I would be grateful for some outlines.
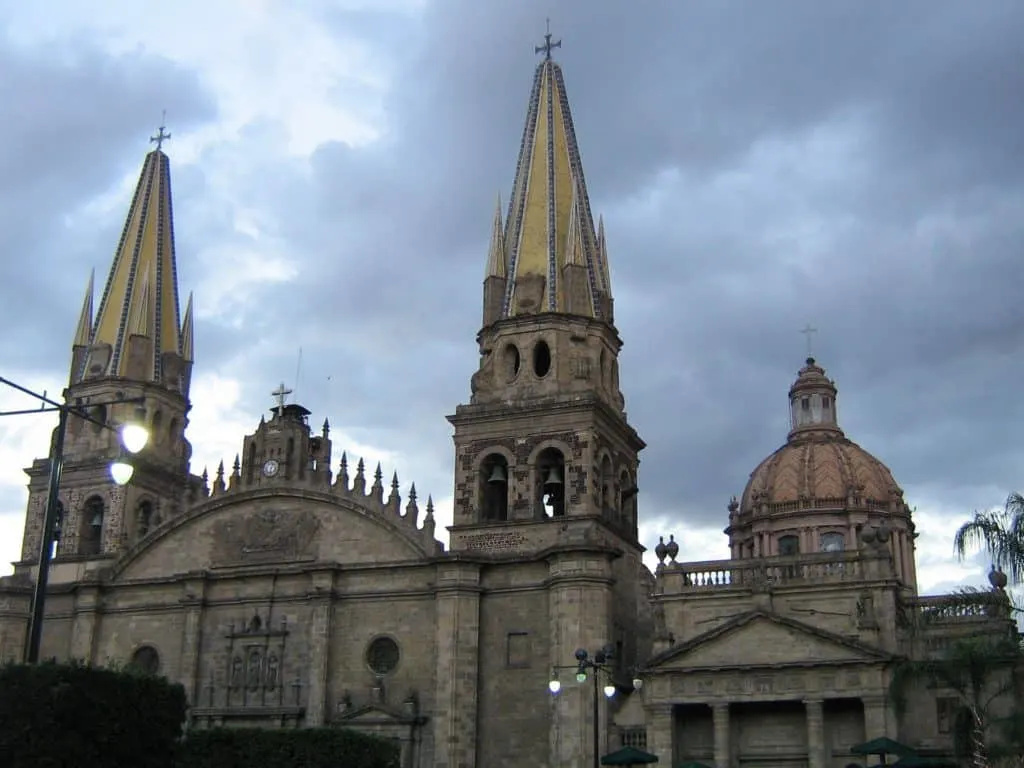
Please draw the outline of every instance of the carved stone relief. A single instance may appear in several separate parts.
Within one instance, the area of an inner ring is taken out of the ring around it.
[[[285,513],[270,509],[265,509],[232,519],[219,521],[214,530],[215,542],[215,559],[218,564],[263,562],[310,557],[313,542],[320,527],[320,522],[312,513],[304,511]]]

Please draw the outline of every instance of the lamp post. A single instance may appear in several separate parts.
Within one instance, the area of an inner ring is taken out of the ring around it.
[[[614,646],[608,645],[591,655],[583,648],[576,650],[575,655],[577,663],[573,665],[556,665],[553,669],[553,674],[548,686],[551,695],[557,695],[561,689],[561,683],[558,677],[558,670],[574,669],[577,682],[583,684],[590,676],[593,682],[592,690],[593,718],[593,767],[600,768],[600,691],[610,700],[620,688],[614,681],[614,671],[611,662],[614,657]],[[642,687],[642,680],[636,677],[632,682],[633,689],[638,690]],[[600,680],[602,673],[607,681],[602,690]]]
[[[0,377],[1,383],[42,402],[41,408],[0,412],[0,416],[8,416],[55,412],[59,414],[57,429],[52,438],[48,462],[47,491],[36,578],[34,586],[24,660],[28,663],[38,662],[49,572],[56,527],[64,522],[58,519],[59,492],[64,460],[64,443],[69,415],[74,415],[104,428],[119,431],[122,447],[130,453],[137,453],[143,449],[148,441],[149,435],[144,423],[145,410],[141,406],[145,399],[141,397],[130,398],[122,397],[110,400],[89,402],[90,407],[136,403],[136,422],[128,422],[117,430],[109,424],[92,417],[80,405],[56,402],[8,379]],[[135,468],[120,454],[110,465],[111,478],[119,485],[126,485],[132,477]]]

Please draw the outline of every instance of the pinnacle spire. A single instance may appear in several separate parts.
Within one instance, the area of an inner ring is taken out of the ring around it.
[[[94,312],[94,292],[95,268],[90,273],[86,289],[73,343],[73,347],[88,347],[91,342],[92,328]]]
[[[487,270],[486,277],[492,277],[505,278],[507,274],[507,269],[500,193],[497,199],[493,223],[491,240],[489,248]]]
[[[561,45],[552,41],[549,31],[537,52],[545,54],[536,69],[504,231],[503,246],[505,252],[507,280],[501,313],[502,317],[548,312],[566,312],[612,321],[608,298],[610,291],[598,249],[598,241],[561,66],[551,58],[551,50]],[[587,301],[570,301],[570,292],[561,269],[571,262],[585,268],[584,286]]]
[[[179,309],[169,159],[159,146],[169,137],[161,127],[155,147],[146,156],[96,315],[90,346],[80,375],[87,378],[112,376],[177,386],[185,351],[182,337],[191,331],[191,312],[182,326]],[[188,338],[189,356],[193,342]]]
[[[187,303],[183,321],[180,333],[180,347],[181,355],[184,361],[189,363],[194,362],[194,347],[193,295],[190,291]]]

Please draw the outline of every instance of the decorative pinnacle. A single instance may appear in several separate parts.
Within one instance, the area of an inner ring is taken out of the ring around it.
[[[156,150],[160,152],[163,141],[171,139],[171,133],[167,132],[165,123],[166,121],[166,110],[163,110],[162,114],[161,123],[158,130],[158,133],[150,138],[150,142],[156,144]]]
[[[545,43],[540,46],[535,46],[535,53],[539,53],[543,52],[545,55],[545,60],[551,60],[551,53],[554,48],[560,48],[562,43],[561,39],[552,43],[552,35],[550,32],[550,21],[549,17],[546,21],[546,33],[544,37]]]
[[[395,491],[397,493],[399,486],[399,481],[397,471],[394,471],[391,486]]]
[[[415,483],[412,483],[409,494],[409,498],[410,502],[415,502],[417,498],[417,495]]]

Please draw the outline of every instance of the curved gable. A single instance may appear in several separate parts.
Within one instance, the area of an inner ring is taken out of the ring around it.
[[[400,516],[389,519],[348,499],[311,491],[292,491],[287,494],[261,489],[213,499],[168,522],[125,553],[115,566],[112,577],[119,580],[161,578],[189,572],[224,567],[304,562],[335,562],[352,565],[427,559],[433,553],[425,546],[426,534]]]

